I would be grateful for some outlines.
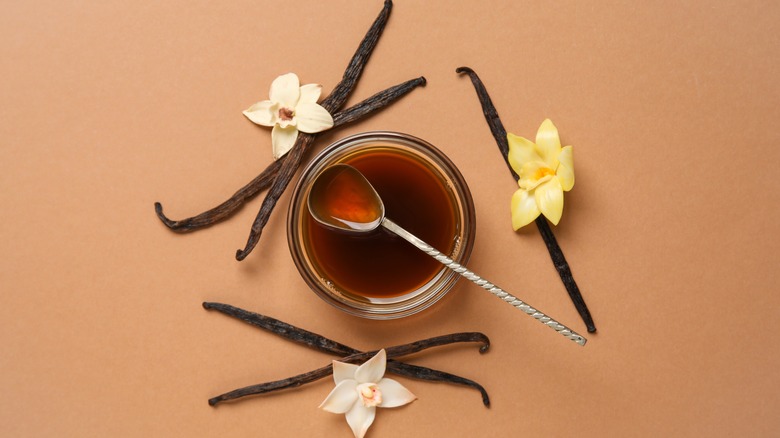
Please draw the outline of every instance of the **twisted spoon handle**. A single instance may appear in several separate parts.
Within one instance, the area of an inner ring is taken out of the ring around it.
[[[582,346],[586,343],[587,339],[516,297],[510,294],[454,261],[431,246],[385,217],[380,225],[406,240],[416,247],[434,258],[447,267],[483,288],[497,297],[551,328],[568,339]]]

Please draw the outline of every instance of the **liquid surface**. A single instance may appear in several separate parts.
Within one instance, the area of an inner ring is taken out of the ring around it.
[[[366,232],[376,229],[380,224],[384,212],[381,200],[371,185],[359,171],[352,167],[339,164],[326,169],[318,176],[311,189],[308,201],[309,209],[314,218],[327,225],[348,231],[361,232]]]
[[[370,233],[349,233],[328,229],[318,223],[306,212],[304,222],[307,236],[305,240],[313,260],[324,276],[346,292],[371,298],[390,298],[410,293],[431,280],[442,267],[440,263],[402,239],[381,227]],[[356,167],[372,185],[384,203],[386,216],[413,234],[445,253],[452,253],[456,231],[455,211],[443,181],[416,158],[401,153],[381,150],[350,158],[345,163]]]

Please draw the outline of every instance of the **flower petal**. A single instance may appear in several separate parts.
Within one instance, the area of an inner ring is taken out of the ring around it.
[[[273,159],[278,159],[286,154],[293,146],[298,134],[298,129],[294,126],[289,126],[284,128],[277,125],[273,127],[272,133]]]
[[[571,190],[575,182],[573,163],[573,150],[572,146],[564,146],[558,156],[559,164],[556,173],[561,183],[563,191],[567,191]]]
[[[529,191],[552,178],[555,174],[553,170],[547,167],[547,164],[541,161],[532,161],[524,164],[521,168],[519,174],[520,178],[518,182],[521,188]]]
[[[254,123],[264,126],[274,126],[276,117],[275,105],[269,100],[256,103],[242,113]]]
[[[300,92],[299,103],[317,103],[321,95],[322,85],[316,84],[307,84],[300,87]]]
[[[346,414],[346,419],[356,438],[363,438],[368,429],[375,419],[376,407],[365,407],[360,403],[356,403]]]
[[[541,157],[537,154],[535,145],[530,141],[522,137],[509,133],[508,132],[507,137],[509,148],[508,161],[515,172],[519,174],[524,163],[535,161],[542,161]]]
[[[512,225],[514,230],[516,230],[531,223],[540,215],[540,211],[537,205],[535,198],[527,191],[519,188],[513,195],[511,201],[511,205]]]
[[[542,123],[537,133],[536,139],[537,151],[545,162],[547,162],[550,168],[555,169],[558,164],[558,154],[560,153],[561,147],[558,131],[552,121],[546,118]]]
[[[416,396],[401,384],[393,379],[383,378],[377,384],[382,395],[382,401],[378,407],[389,408],[401,406],[409,403],[416,399]]]
[[[375,383],[381,380],[385,372],[386,364],[386,353],[384,349],[382,349],[373,357],[358,367],[355,373],[355,380],[359,383]]]
[[[540,211],[555,225],[557,225],[562,215],[563,205],[563,192],[561,184],[558,178],[552,178],[552,179],[536,188],[534,192],[536,203]]]
[[[283,106],[290,108],[294,108],[298,102],[300,94],[299,78],[293,73],[289,73],[278,77],[272,82],[269,94],[270,100],[275,103],[279,103]]]
[[[299,103],[295,110],[295,117],[297,126],[300,131],[307,133],[314,133],[323,131],[330,128],[334,125],[333,119],[329,112],[323,107],[315,103]]]
[[[333,360],[333,374],[335,383],[338,384],[342,381],[347,379],[354,380],[355,373],[358,367],[357,365],[337,361]]]
[[[349,379],[341,382],[333,389],[319,407],[320,408],[331,413],[342,414],[346,413],[352,409],[358,400],[357,383],[355,380]]]

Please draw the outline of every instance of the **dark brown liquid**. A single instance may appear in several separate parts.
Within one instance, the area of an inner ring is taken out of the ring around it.
[[[328,229],[317,223],[307,214],[305,225],[309,250],[313,260],[324,276],[346,292],[367,297],[386,298],[410,293],[431,280],[443,268],[441,264],[406,241],[381,227],[376,232],[353,235]],[[446,254],[452,253],[456,232],[456,218],[450,195],[442,180],[426,166],[415,158],[398,152],[378,151],[351,158],[344,162],[360,170],[377,192],[385,205],[386,216],[410,232]]]

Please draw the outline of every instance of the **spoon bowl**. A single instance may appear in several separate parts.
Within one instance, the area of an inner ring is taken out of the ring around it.
[[[319,223],[329,228],[352,233],[370,232],[378,228],[385,216],[385,210],[384,205],[379,195],[364,175],[355,168],[346,164],[336,164],[327,168],[320,173],[312,185],[307,201],[307,206],[313,218]]]

